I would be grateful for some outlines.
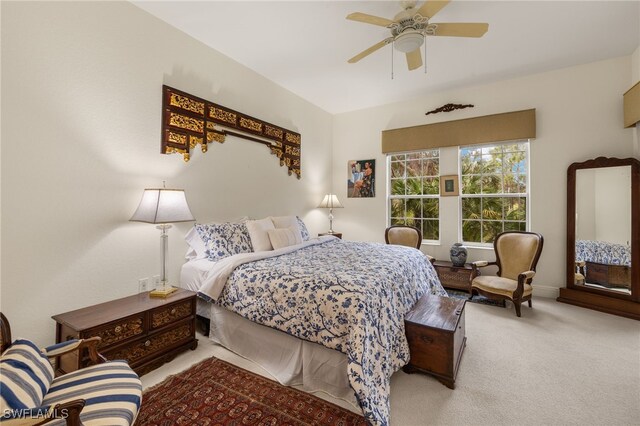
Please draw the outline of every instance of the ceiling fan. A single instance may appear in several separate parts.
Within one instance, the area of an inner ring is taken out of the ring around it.
[[[391,32],[391,36],[372,46],[347,61],[351,63],[355,63],[388,44],[392,43],[398,51],[405,53],[409,70],[417,69],[423,64],[421,53],[419,49],[425,41],[425,36],[482,37],[488,30],[488,23],[430,23],[431,18],[448,4],[450,0],[439,1],[435,0],[426,0],[419,9],[415,8],[417,1],[400,1],[403,10],[395,16],[393,20],[358,12],[349,14],[346,18],[351,20],[389,28]]]

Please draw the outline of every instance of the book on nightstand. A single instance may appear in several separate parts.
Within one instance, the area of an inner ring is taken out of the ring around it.
[[[166,287],[165,289],[161,288],[161,287],[149,292],[149,296],[153,298],[165,298],[167,297],[178,290],[176,287],[169,286],[171,287]]]

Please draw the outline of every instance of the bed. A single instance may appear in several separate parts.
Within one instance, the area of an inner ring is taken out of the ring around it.
[[[584,262],[585,279],[587,283],[596,284],[613,289],[619,288],[624,289],[630,289],[631,285],[631,251],[630,246],[602,241],[586,240],[576,240],[575,253],[576,262]]]
[[[389,424],[389,380],[392,374],[408,362],[409,352],[404,332],[404,316],[420,297],[426,293],[446,295],[431,264],[421,252],[412,248],[372,243],[349,242],[330,237],[322,237],[268,252],[239,253],[214,262],[193,259],[182,268],[182,285],[197,292],[201,299],[199,313],[211,319],[211,338],[233,351],[258,363],[285,385],[299,384],[309,391],[323,391],[358,405],[370,424]]]

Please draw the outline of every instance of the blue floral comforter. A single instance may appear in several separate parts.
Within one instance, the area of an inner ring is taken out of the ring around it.
[[[391,375],[409,361],[409,351],[404,328],[404,316],[424,293],[446,295],[432,266],[420,251],[408,247],[370,243],[347,242],[333,238],[318,244],[304,246],[292,252],[241,264],[233,269],[216,303],[260,324],[280,330],[292,335],[342,352],[347,355],[349,380],[366,418],[371,424],[384,425],[389,423],[389,391]]]
[[[576,240],[575,246],[576,252],[575,257],[577,261],[586,261],[604,264],[615,265],[622,265],[631,266],[631,250],[629,246],[613,243],[609,243],[604,241]]]

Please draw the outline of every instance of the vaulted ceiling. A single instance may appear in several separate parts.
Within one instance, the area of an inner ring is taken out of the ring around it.
[[[483,38],[427,37],[427,74],[423,68],[408,72],[404,55],[388,45],[355,64],[348,64],[347,59],[390,35],[387,28],[346,20],[348,14],[355,11],[390,18],[400,11],[400,2],[380,1],[159,1],[138,1],[134,4],[331,113],[338,113],[423,96],[434,91],[501,80],[631,54],[640,44],[640,1],[458,1],[454,0],[433,18],[431,22],[488,22],[490,28]]]

